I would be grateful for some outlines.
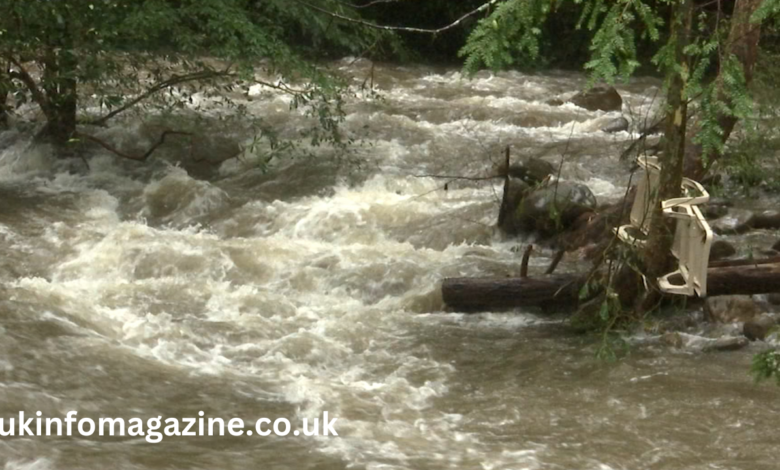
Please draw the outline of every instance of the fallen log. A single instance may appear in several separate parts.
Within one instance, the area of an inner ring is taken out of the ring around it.
[[[580,291],[585,281],[585,275],[569,274],[532,278],[446,278],[442,284],[442,294],[444,302],[454,310],[467,312],[504,310],[519,307],[553,307],[558,308],[573,307],[577,305]],[[717,266],[708,269],[707,282],[707,295],[711,296],[740,294],[747,295],[773,293],[780,293],[780,263],[776,261],[769,263],[765,260],[752,260],[749,265]],[[671,282],[682,282],[677,280],[672,277]]]
[[[449,278],[444,280],[442,286],[443,301],[449,306],[459,311],[472,312],[476,311],[501,310],[517,307],[538,306],[552,303],[563,306],[570,305],[576,305],[580,288],[583,282],[581,277],[576,275],[556,275],[537,278],[520,277],[514,278]]]

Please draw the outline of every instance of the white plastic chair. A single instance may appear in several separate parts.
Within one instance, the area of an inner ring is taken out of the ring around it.
[[[677,219],[672,252],[678,260],[678,270],[658,278],[659,287],[663,292],[690,296],[697,295],[705,298],[707,290],[707,273],[710,250],[713,238],[713,233],[698,207],[694,205],[685,204],[675,205],[673,205],[674,199],[662,202],[664,215]],[[670,279],[677,275],[681,276],[684,284],[673,284]]]
[[[646,157],[642,156],[637,159],[638,164],[644,169],[637,185],[637,189],[629,218],[631,224],[622,226],[617,229],[618,237],[626,243],[634,245],[643,245],[645,241],[642,236],[648,234],[652,215],[652,210],[658,202],[657,195],[661,169],[657,162],[657,157]],[[642,233],[637,233],[637,230]]]
[[[677,219],[672,250],[673,255],[678,259],[678,270],[658,278],[659,288],[665,293],[705,297],[708,286],[706,282],[709,254],[714,234],[697,206],[709,202],[709,195],[699,182],[683,177],[682,188],[684,195],[678,198],[661,201],[661,207],[665,216]],[[637,186],[637,190],[631,212],[629,225],[624,225],[616,229],[618,237],[624,242],[634,245],[643,245],[650,228],[652,209],[659,203],[658,190],[661,168],[655,157],[638,157],[638,164],[645,170]],[[684,284],[672,284],[671,278],[680,275]]]

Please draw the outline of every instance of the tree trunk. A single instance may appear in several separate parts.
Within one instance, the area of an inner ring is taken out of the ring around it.
[[[670,68],[671,77],[667,94],[667,109],[664,151],[659,160],[661,169],[657,201],[679,197],[681,193],[683,163],[685,152],[685,144],[687,117],[687,101],[685,95],[685,77],[676,69]],[[664,216],[659,203],[653,207],[650,231],[643,253],[644,272],[647,278],[653,281],[669,271],[674,260],[671,251],[674,234],[674,220]],[[672,29],[670,41],[675,41],[675,62],[682,70],[687,69],[687,59],[684,50],[688,43],[692,24],[693,0],[683,0],[675,6],[671,25]],[[640,313],[655,295],[651,293],[658,292],[652,289],[639,307]]]
[[[750,23],[750,18],[763,1],[761,0],[736,0],[731,22],[731,26],[725,50],[727,54],[733,54],[742,65],[746,84],[749,87],[753,77],[753,70],[758,57],[758,46],[760,38],[760,24]],[[715,152],[709,152],[705,156],[701,145],[689,141],[686,151],[685,166],[685,175],[696,180],[700,180],[704,177],[706,170],[704,163],[710,164],[718,159],[719,155]],[[722,131],[722,142],[726,142],[738,121],[735,116],[720,112],[717,118],[718,124]],[[731,106],[730,99],[723,90],[722,79],[719,75],[718,80],[718,98]],[[722,62],[726,57],[721,57]]]
[[[11,94],[12,86],[11,82],[6,70],[2,70],[0,73],[0,129],[7,127],[11,109],[8,103],[9,95]]]
[[[69,142],[76,132],[77,116],[77,61],[71,50],[64,48],[57,51],[50,49],[46,52],[43,62],[44,66],[42,85],[47,101],[48,112],[47,116],[47,124],[42,134],[58,147],[63,148]]]

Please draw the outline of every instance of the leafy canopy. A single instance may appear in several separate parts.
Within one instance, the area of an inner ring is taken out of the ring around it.
[[[341,101],[345,85],[311,60],[313,53],[327,47],[341,54],[356,54],[376,45],[392,42],[389,32],[364,27],[357,23],[335,22],[327,16],[311,10],[311,6],[357,19],[357,13],[338,0],[309,0],[302,2],[283,0],[88,0],[5,0],[0,5],[0,80],[9,83],[17,107],[32,99],[50,120],[61,118],[55,111],[63,106],[75,87],[80,111],[100,109],[100,115],[86,121],[100,124],[131,107],[143,106],[162,112],[185,108],[197,91],[221,94],[223,105],[235,116],[247,117],[244,109],[229,98],[233,90],[246,92],[251,85],[275,88],[293,96],[293,106],[303,107],[320,122],[312,142],[340,143],[337,123],[341,117]],[[266,76],[279,77],[271,81],[259,80],[255,72],[260,65]],[[256,127],[270,136],[271,128],[258,122]],[[292,81],[299,83],[297,87],[289,86]]]

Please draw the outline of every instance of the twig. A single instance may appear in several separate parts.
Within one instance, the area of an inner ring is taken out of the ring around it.
[[[402,0],[374,0],[362,5],[358,5],[350,3],[344,2],[338,2],[351,8],[357,9],[361,9],[370,7],[377,4],[388,3],[394,3]]]
[[[84,124],[98,126],[104,125],[106,121],[132,107],[154,94],[175,85],[192,81],[231,76],[227,71],[213,71],[207,70],[180,76],[174,75],[167,79],[157,83],[122,106],[95,120],[85,122]]]
[[[499,2],[499,0],[490,0],[451,23],[445,26],[439,28],[433,29],[409,27],[381,25],[353,18],[336,13],[301,0],[293,0],[296,2],[310,9],[330,16],[340,20],[376,29],[391,31],[399,31],[430,34],[437,34],[453,28],[457,26],[468,18],[488,9],[490,6]]]
[[[565,253],[565,249],[560,249],[555,255],[547,269],[545,273],[547,275],[553,274],[554,271],[562,259]]]
[[[477,181],[481,181],[499,178],[504,175],[493,175],[482,177],[476,177],[458,176],[448,175],[426,174],[415,174],[410,176],[417,178],[426,178],[447,179],[451,181],[458,180]]]
[[[147,160],[152,153],[164,143],[167,136],[170,135],[183,135],[192,136],[192,133],[180,131],[175,131],[167,130],[162,133],[158,141],[142,155],[133,155],[125,153],[108,143],[96,137],[80,132],[76,132],[75,136],[95,143],[109,151],[123,158],[142,162]]]
[[[19,69],[19,71],[9,71],[9,77],[17,79],[23,82],[30,91],[36,103],[40,106],[44,113],[48,116],[50,115],[50,104],[47,98],[37,85],[32,77],[22,64],[13,57],[11,56],[7,56],[5,57]]]
[[[533,245],[529,244],[525,249],[521,263],[520,276],[522,278],[528,278],[528,265],[531,253],[533,249]]]

